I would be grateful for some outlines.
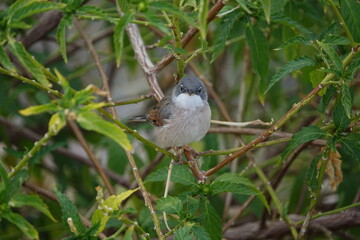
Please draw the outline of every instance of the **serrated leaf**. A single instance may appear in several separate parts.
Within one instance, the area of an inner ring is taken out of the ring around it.
[[[319,70],[320,69],[316,69],[312,71],[311,71],[309,75],[310,75],[310,80],[314,89],[316,86],[317,88],[325,76],[325,74],[324,72]],[[319,96],[323,96],[327,89],[326,87],[323,87],[318,93]]]
[[[158,29],[166,34],[165,38],[171,37],[170,38],[170,39],[165,42],[168,42],[172,37],[172,33],[171,35],[169,29],[167,26],[159,17],[159,16],[152,11],[146,11],[142,13],[142,14],[147,21],[150,22],[152,22],[150,23],[158,28]]]
[[[68,199],[65,195],[56,189],[54,191],[56,195],[60,205],[62,212],[62,216],[63,222],[67,228],[68,232],[72,232],[68,223],[68,219],[71,218],[74,226],[76,228],[77,232],[81,234],[85,233],[85,228],[81,220],[76,207],[73,202]]]
[[[220,240],[222,236],[221,236],[222,231],[221,226],[222,226],[221,221],[221,219],[219,215],[206,198],[202,198],[201,201],[201,206],[202,212],[201,210],[202,216],[201,223],[209,234],[211,239],[212,240]]]
[[[210,63],[213,63],[221,52],[224,49],[226,41],[229,37],[231,30],[236,22],[240,17],[240,14],[236,11],[235,11],[228,14],[223,18],[216,35],[215,40],[215,44],[212,57]]]
[[[266,93],[279,81],[288,74],[307,66],[313,66],[317,63],[314,60],[308,57],[304,56],[302,56],[287,63],[281,67],[280,68],[278,72],[273,76],[269,82],[269,83],[265,92]]]
[[[20,110],[19,113],[24,116],[36,115],[45,112],[53,112],[57,110],[57,106],[54,102],[50,102],[50,103],[42,105],[38,105],[29,107],[25,109]]]
[[[309,44],[310,46],[310,40],[302,36],[298,35],[293,37],[292,37],[287,40],[278,47],[279,48],[273,49],[276,50],[280,50],[284,48],[293,44],[303,44],[308,46]]]
[[[236,1],[239,5],[246,13],[251,14],[252,14],[252,13],[248,7],[247,5],[247,1],[243,0],[236,0]]]
[[[148,5],[149,8],[153,8],[155,10],[162,10],[175,16],[183,20],[188,24],[194,27],[198,27],[198,26],[195,21],[184,12],[179,9],[172,4],[167,2],[159,2],[151,1]]]
[[[64,7],[67,5],[63,4],[56,3],[41,1],[34,1],[16,10],[12,15],[12,20],[20,20],[22,19],[33,15],[36,14],[55,9],[59,9]]]
[[[343,69],[342,62],[340,58],[333,47],[328,44],[318,41],[317,42],[318,44],[321,48],[327,55],[329,59],[332,66],[334,66],[335,70],[340,73],[344,70]]]
[[[360,14],[359,16],[360,8],[360,3],[355,0],[340,0],[340,6],[341,14],[355,42],[360,43]]]
[[[211,240],[211,238],[209,234],[205,229],[203,226],[197,224],[192,227],[192,232],[195,237],[196,240]]]
[[[185,225],[176,230],[174,236],[175,234],[175,240],[193,240],[193,237],[191,235],[191,231],[193,224],[192,224],[188,222]]]
[[[184,166],[180,165],[174,165],[171,177],[171,181],[174,182],[189,186],[195,186],[197,183],[195,177],[190,173],[188,168]],[[168,167],[164,167],[157,170],[153,172],[146,178],[146,182],[162,182],[166,181],[168,172]]]
[[[289,17],[276,15],[272,15],[271,17],[271,21],[276,23],[280,23],[289,27],[293,29],[293,30],[297,30],[307,37],[314,35],[310,30],[306,28],[298,22],[294,20]]]
[[[331,100],[334,96],[336,92],[336,88],[332,86],[331,86],[327,88],[326,92],[323,96],[320,101],[319,107],[319,111],[323,113],[324,113],[327,106]]]
[[[1,44],[0,46],[0,64],[6,69],[11,71],[16,72],[16,70],[10,59],[6,53],[5,50]]]
[[[321,157],[320,153],[316,158],[313,159],[308,170],[307,169],[306,178],[307,184],[310,189],[310,191],[314,192],[318,187],[317,184],[317,173],[318,171],[317,166],[319,161]]]
[[[59,49],[61,54],[63,58],[65,63],[67,63],[67,59],[66,42],[66,28],[70,26],[71,26],[73,17],[72,15],[64,15],[62,19],[60,21],[58,25],[56,36],[57,37],[57,41],[59,45]]]
[[[10,201],[9,200],[9,205],[12,207],[21,207],[27,205],[32,207],[40,211],[50,218],[52,221],[57,222],[55,218],[52,215],[47,206],[38,195],[29,195],[21,194],[19,193],[12,197]]]
[[[78,16],[87,17],[93,19],[101,19],[114,23],[116,22],[115,19],[110,16],[103,10],[102,9],[95,6],[91,6],[85,5],[77,9],[76,14]]]
[[[206,39],[207,31],[207,16],[208,12],[209,0],[203,0],[201,1],[200,2],[198,17],[198,21],[199,25],[198,28],[201,36],[204,41]]]
[[[253,67],[255,71],[260,77],[260,93],[262,93],[267,84],[268,69],[269,63],[269,48],[268,41],[262,31],[255,26],[251,25],[246,28],[246,38],[248,42],[250,50],[251,60]]]
[[[33,239],[39,239],[39,236],[37,231],[25,218],[18,214],[10,211],[3,211],[1,215],[1,218],[5,219],[17,226],[28,238]]]
[[[262,7],[266,21],[269,25],[270,24],[271,8],[271,0],[261,0]]]
[[[225,173],[218,177],[210,184],[211,192],[214,195],[223,192],[233,192],[233,193],[249,195],[255,194],[259,194],[261,193],[252,182],[248,179],[237,174],[229,173]]]
[[[114,39],[113,37],[114,44],[115,54],[117,66],[121,65],[120,64],[123,50],[124,38],[124,31],[126,26],[130,23],[134,16],[134,12],[130,12],[121,17],[121,18],[116,25],[114,31]]]
[[[167,197],[159,198],[157,201],[156,208],[158,211],[165,212],[168,214],[173,214],[180,215],[180,213],[182,209],[182,203],[180,199],[176,197],[168,196]]]
[[[334,35],[330,36],[327,36],[322,42],[327,44],[334,45],[349,45],[350,43],[350,41],[345,37],[343,36]]]
[[[45,86],[50,87],[51,85],[45,76],[42,71],[43,67],[39,62],[37,62],[34,57],[30,55],[22,44],[22,43],[13,40],[9,42],[8,47],[9,45],[9,50],[14,54],[21,63],[34,77],[40,83]]]
[[[128,12],[129,8],[130,9],[129,7],[128,0],[116,0],[118,4],[119,5],[121,10],[123,11],[121,12]]]
[[[299,146],[304,143],[318,139],[325,138],[328,134],[323,130],[316,126],[310,126],[308,127],[304,127],[298,132],[293,135],[291,140],[282,154],[282,158],[284,159],[294,150]]]
[[[333,113],[332,115],[333,121],[338,131],[341,131],[348,127],[350,123],[350,120],[347,116],[343,105],[340,101],[336,101]]]
[[[348,85],[344,84],[343,86],[342,84],[342,91],[341,102],[345,111],[346,115],[349,119],[351,118],[352,104],[352,102],[351,93]]]
[[[360,134],[356,133],[353,133],[341,138],[340,141],[342,148],[343,151],[348,155],[359,162],[360,162]]]

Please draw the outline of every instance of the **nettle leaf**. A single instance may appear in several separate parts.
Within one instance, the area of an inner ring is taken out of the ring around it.
[[[347,37],[336,35],[331,35],[333,36],[328,36],[323,40],[321,41],[324,43],[332,45],[349,45],[350,43],[350,42]]]
[[[25,109],[20,110],[19,113],[24,116],[27,116],[40,114],[44,112],[55,112],[58,108],[58,107],[54,102],[50,102],[50,103],[42,105],[38,105],[29,107]]]
[[[74,226],[79,234],[84,234],[86,229],[81,221],[78,211],[76,207],[73,202],[68,199],[67,196],[62,193],[56,189],[55,188],[55,193],[59,202],[63,214],[62,216],[63,222],[65,225],[68,231],[69,232],[73,233],[70,228],[68,221],[71,217]]]
[[[320,101],[319,107],[319,111],[323,113],[324,113],[327,106],[333,97],[335,96],[336,92],[336,88],[333,86],[331,86],[327,88],[326,92],[323,96]]]
[[[77,9],[76,14],[77,16],[89,18],[93,20],[94,19],[102,19],[108,21],[112,23],[115,23],[115,19],[110,16],[104,11],[102,9],[95,6],[91,6],[85,5],[86,6],[81,6],[81,7]]]
[[[134,13],[133,12],[129,12],[122,16],[116,25],[114,31],[114,37],[113,37],[115,53],[117,67],[118,66],[120,65],[123,49],[124,39],[124,31],[126,26],[131,22],[134,17]]]
[[[194,238],[191,235],[191,231],[192,227],[194,224],[187,222],[185,225],[176,230],[174,236],[175,234],[175,240],[191,240]]]
[[[21,43],[17,41],[13,40],[9,42],[8,47],[9,45],[9,50],[14,54],[21,63],[35,78],[40,83],[44,85],[44,86],[51,87],[51,85],[45,76],[42,71],[43,67],[40,63],[36,61],[34,57],[30,55],[22,44],[23,43]]]
[[[244,0],[236,0],[236,1],[239,5],[246,13],[251,14],[252,14],[252,13],[248,7],[248,5],[247,7],[248,1]]]
[[[266,93],[279,81],[288,74],[307,66],[313,66],[317,63],[314,60],[308,57],[304,56],[297,58],[287,63],[281,67],[280,68],[278,72],[273,76],[269,82],[269,83],[265,92]]]
[[[118,4],[119,5],[121,10],[124,12],[128,12],[128,11],[130,8],[128,2],[130,0],[116,0]]]
[[[277,48],[273,50],[280,50],[284,48],[293,44],[303,44],[307,46],[309,46],[311,44],[311,40],[299,35],[292,37],[287,40]]]
[[[50,218],[52,221],[56,222],[56,220],[52,215],[47,206],[38,195],[29,195],[21,194],[19,193],[12,197],[10,201],[9,200],[9,205],[12,207],[21,207],[26,205],[31,206],[36,209],[40,211]]]
[[[352,99],[350,89],[348,85],[344,84],[342,86],[342,91],[341,102],[345,111],[346,115],[349,119],[351,118],[352,104]]]
[[[195,21],[184,12],[179,9],[172,4],[167,2],[159,2],[151,1],[148,5],[148,7],[153,9],[156,10],[162,10],[168,13],[170,13],[179,18],[183,20],[188,24],[194,27],[198,27],[198,26]]]
[[[341,15],[342,15],[347,26],[355,42],[359,43],[360,41],[360,13],[359,15],[360,9],[360,3],[355,0],[340,0],[340,5]]]
[[[34,1],[16,10],[12,15],[12,20],[20,20],[33,15],[55,9],[59,9],[64,7],[67,5],[57,3],[41,1]]]
[[[39,235],[36,229],[22,216],[16,213],[14,213],[10,211],[2,211],[1,218],[5,219],[17,226],[28,238],[33,239],[39,239]]]
[[[288,17],[276,15],[272,15],[271,17],[271,21],[276,23],[280,23],[289,27],[295,30],[299,30],[302,34],[308,37],[314,35],[310,30],[306,28],[302,25],[296,21]]]
[[[171,177],[171,181],[174,182],[189,186],[193,186],[197,185],[197,182],[194,176],[190,173],[188,168],[184,166],[180,165],[174,165]],[[146,178],[146,182],[162,182],[166,181],[168,172],[168,167],[164,167],[157,170],[153,172]]]
[[[350,118],[348,118],[344,107],[341,101],[337,100],[335,104],[334,110],[332,115],[333,121],[338,131],[342,131],[349,126],[350,122]]]
[[[318,41],[317,42],[318,44],[321,48],[327,55],[329,59],[332,66],[334,66],[335,70],[339,73],[341,73],[343,69],[342,62],[340,58],[333,47],[328,44]]]
[[[225,46],[225,44],[230,35],[231,30],[236,22],[240,17],[239,11],[235,11],[230,13],[223,17],[216,35],[215,38],[215,44],[212,57],[210,63],[214,62],[218,56],[223,50]]]
[[[313,140],[325,138],[328,134],[323,130],[316,126],[310,126],[308,127],[304,127],[298,132],[293,135],[291,140],[282,154],[282,158],[284,159],[294,150],[299,146],[307,142],[313,141]]]
[[[271,0],[261,0],[262,7],[266,21],[269,25],[270,24],[271,8]]]
[[[180,199],[176,197],[168,196],[167,197],[159,198],[157,201],[156,208],[158,211],[165,212],[168,214],[175,214],[179,216],[181,213],[182,207],[182,203]]]
[[[205,229],[203,226],[197,224],[193,226],[192,227],[192,232],[195,237],[195,239],[200,240],[211,240],[211,238],[209,234]]]
[[[212,240],[220,240],[222,237],[221,219],[219,215],[212,205],[210,204],[209,200],[203,197],[201,199],[201,203],[200,203],[202,211],[201,210],[202,216],[201,223],[209,234],[211,239]]]
[[[237,174],[229,173],[225,173],[215,179],[210,185],[210,187],[212,195],[214,195],[223,192],[233,192],[233,193],[249,195],[256,194],[261,194],[261,193],[253,183],[248,179]]]
[[[72,15],[64,15],[59,24],[58,25],[56,36],[57,37],[57,41],[59,45],[59,49],[62,56],[65,62],[66,63],[67,63],[67,59],[66,42],[66,31],[67,27],[70,27],[72,23],[73,17]]]
[[[204,0],[200,1],[200,3],[198,17],[198,21],[199,25],[198,28],[201,36],[204,40],[206,39],[207,31],[207,17],[209,4],[209,0]]]
[[[269,48],[268,41],[263,33],[260,29],[253,25],[249,25],[246,29],[246,38],[248,42],[250,50],[251,60],[253,66],[255,71],[260,77],[260,90],[262,94],[264,89],[267,84],[267,80],[269,61]]]
[[[340,143],[342,147],[341,151],[342,151],[347,155],[356,160],[359,162],[360,162],[360,134],[358,133],[352,133],[340,139]]]
[[[0,64],[5,68],[11,71],[16,72],[16,70],[10,59],[6,53],[6,52],[3,46],[1,44],[0,47]]]
[[[310,189],[310,191],[314,192],[318,187],[317,182],[317,173],[318,171],[317,166],[320,159],[322,155],[320,154],[315,158],[313,159],[308,170],[307,171],[306,176],[306,180],[307,184]]]
[[[170,41],[172,37],[172,36],[170,33],[169,29],[165,23],[159,18],[157,14],[156,14],[152,11],[146,11],[142,12],[142,14],[147,21],[152,23],[155,26],[161,31],[165,33],[167,36],[162,39],[170,37],[166,42]],[[123,2],[125,1],[120,1]],[[125,10],[124,12],[126,12]]]
[[[81,113],[77,115],[76,120],[82,128],[83,128],[90,131],[94,131],[104,135],[112,139],[116,142],[127,151],[131,151],[132,150],[132,146],[125,133],[117,126],[107,121],[106,121],[97,114],[96,113],[91,111],[86,111],[88,112],[81,112]]]

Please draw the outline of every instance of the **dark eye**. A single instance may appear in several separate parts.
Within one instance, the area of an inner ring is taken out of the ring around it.
[[[181,83],[180,88],[180,92],[184,92],[184,90],[185,90],[183,85]]]
[[[200,94],[202,90],[202,87],[200,87],[196,90],[196,94]]]

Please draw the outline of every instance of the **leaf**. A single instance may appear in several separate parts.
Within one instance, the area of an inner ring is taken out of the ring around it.
[[[18,214],[10,211],[2,211],[1,217],[4,219],[5,219],[17,226],[28,238],[33,239],[39,239],[38,233],[37,231],[25,218]]]
[[[120,209],[121,205],[122,202],[129,197],[136,191],[139,189],[137,188],[135,189],[126,191],[121,193],[117,195],[112,195],[106,199],[103,203],[100,204],[97,210],[93,213],[91,221],[93,225],[99,224],[99,226],[97,230],[97,234],[103,231],[105,227],[108,220],[110,219],[111,213],[116,211]]]
[[[223,192],[233,192],[233,193],[249,195],[256,194],[261,194],[261,193],[252,182],[248,179],[237,174],[229,173],[224,173],[215,179],[210,185],[212,195],[214,195]]]
[[[60,113],[57,113],[53,114],[49,121],[48,128],[50,132],[50,130],[53,131],[54,133],[58,133],[66,124],[66,120],[65,117],[59,114]]]
[[[174,182],[189,186],[195,186],[197,183],[195,178],[189,171],[187,167],[180,165],[174,165],[173,168],[171,179],[172,182]],[[165,182],[167,178],[168,171],[168,167],[164,167],[157,170],[153,172],[146,178],[146,182]]]
[[[125,233],[124,236],[123,240],[133,240],[134,229],[135,227],[136,226],[132,225],[129,227],[128,228]]]
[[[220,240],[222,236],[221,219],[219,215],[216,211],[211,205],[207,199],[203,197],[202,199],[201,197],[201,206],[202,212],[201,210],[202,216],[201,222],[204,227],[210,236],[211,240]]]
[[[62,215],[63,222],[68,231],[69,232],[73,233],[73,231],[72,226],[69,226],[69,219],[71,219],[73,224],[73,227],[75,227],[77,232],[81,234],[85,233],[85,228],[81,220],[76,207],[73,202],[68,199],[65,195],[56,189],[54,190],[58,200],[63,214]]]
[[[343,151],[352,158],[360,162],[360,134],[356,133],[352,133],[342,138],[341,138],[339,142],[340,142]]]
[[[128,2],[130,0],[116,0],[118,4],[119,5],[121,10],[123,11],[121,12],[128,12],[128,11],[130,8]]]
[[[33,76],[40,83],[45,86],[50,87],[51,87],[51,85],[45,76],[42,71],[43,67],[40,63],[36,61],[34,57],[30,55],[22,44],[22,43],[13,40],[9,42],[8,47],[9,45],[9,50],[14,54],[21,63]]]
[[[333,113],[332,115],[333,121],[338,131],[341,131],[348,127],[350,123],[350,120],[347,116],[343,105],[340,101],[336,101]]]
[[[5,50],[1,44],[0,47],[0,64],[5,68],[8,70],[15,72],[16,72],[16,70],[10,59],[6,53]]]
[[[226,41],[229,37],[234,25],[240,17],[240,16],[239,12],[235,11],[225,15],[225,16],[220,24],[219,29],[215,37],[215,44],[212,57],[210,63],[213,63],[224,48],[225,46]]]
[[[211,240],[211,238],[209,234],[205,229],[203,226],[197,224],[192,227],[192,232],[195,237],[195,239],[200,240]]]
[[[55,9],[59,9],[64,7],[67,5],[63,4],[56,3],[41,1],[33,1],[25,6],[16,10],[12,15],[12,21],[15,20],[20,20],[33,15]]]
[[[246,28],[246,38],[248,42],[250,50],[251,60],[253,66],[255,71],[260,77],[260,89],[262,94],[264,88],[267,84],[268,69],[269,63],[269,48],[268,41],[262,31],[255,26],[251,25]]]
[[[349,45],[350,43],[350,41],[345,37],[344,36],[332,35],[333,36],[328,36],[321,42],[331,45],[336,45],[334,46],[341,45]]]
[[[329,87],[328,87],[326,92],[323,96],[320,101],[319,107],[319,111],[324,114],[326,107],[334,96],[336,92],[336,88],[332,86],[331,86]]]
[[[280,45],[278,48],[274,49],[275,50],[280,50],[284,48],[293,44],[297,44],[298,43],[303,44],[308,46],[309,45],[311,40],[308,39],[300,35],[296,35],[298,36],[294,36],[290,38]]]
[[[66,42],[66,28],[70,26],[71,26],[73,17],[72,15],[64,15],[62,19],[60,21],[58,25],[57,31],[56,35],[59,46],[59,49],[62,56],[65,62],[66,63],[67,63],[67,59]]]
[[[340,154],[336,151],[330,150],[328,159],[325,171],[329,177],[332,190],[335,191],[340,183],[343,181],[343,176],[341,168],[341,165],[342,163]]]
[[[307,37],[314,35],[310,30],[306,28],[302,25],[296,21],[288,17],[277,15],[272,15],[271,17],[271,21],[275,23],[280,23],[285,25],[295,30],[297,30]]]
[[[360,8],[360,3],[355,0],[340,0],[340,6],[341,14],[355,42],[360,43],[360,14],[359,16]]]
[[[207,31],[207,17],[209,4],[209,0],[204,0],[200,1],[200,3],[198,17],[198,28],[201,36],[204,41],[206,39]]]
[[[102,9],[95,6],[91,6],[83,5],[85,6],[81,6],[78,10],[77,8],[76,14],[77,16],[90,17],[92,20],[93,18],[102,19],[108,21],[112,23],[116,23],[115,19],[110,16]]]
[[[164,12],[170,13],[175,16],[183,20],[188,24],[194,27],[198,27],[198,26],[194,20],[190,17],[185,14],[186,13],[182,11],[176,7],[172,4],[167,2],[159,2],[151,1],[150,3],[149,1],[148,7],[157,10],[166,11]]]
[[[243,10],[248,14],[252,14],[252,13],[248,7],[247,5],[247,1],[243,0],[236,0],[236,1]]]
[[[262,7],[266,21],[269,25],[270,24],[271,8],[271,0],[261,0]]]
[[[175,231],[175,240],[191,240],[194,238],[191,235],[192,224],[188,222],[183,226],[181,227]]]
[[[114,31],[114,39],[113,37],[115,53],[117,67],[118,66],[120,65],[123,49],[124,39],[124,32],[125,28],[132,20],[134,16],[134,13],[130,12],[132,13],[128,13],[121,17],[121,18],[116,25]]]
[[[168,196],[167,197],[159,198],[157,201],[156,208],[158,211],[165,212],[168,214],[173,214],[180,215],[182,208],[182,203],[180,199],[176,197]]]
[[[31,206],[36,209],[40,211],[50,218],[52,221],[57,222],[55,218],[52,215],[47,206],[38,195],[29,195],[21,194],[19,193],[12,197],[10,201],[9,200],[9,205],[12,207],[21,207],[25,205],[27,205]]]
[[[322,155],[320,154],[315,158],[313,159],[308,170],[307,171],[306,178],[307,184],[310,189],[310,191],[314,192],[319,186],[317,184],[317,173],[318,171],[317,166],[320,159]]]
[[[340,73],[344,70],[343,69],[342,62],[340,58],[333,47],[328,44],[317,41],[318,44],[321,48],[326,53],[329,58],[328,60],[330,60],[332,66],[334,66],[335,70]]]
[[[95,112],[89,111],[85,112],[81,112],[81,113],[77,115],[76,120],[82,128],[86,129],[87,130],[94,131],[104,135],[112,139],[116,142],[127,151],[131,151],[132,150],[132,146],[125,133],[117,126],[103,119],[98,115]]]
[[[325,138],[328,134],[323,130],[316,126],[310,126],[308,127],[304,127],[298,132],[293,135],[291,140],[282,154],[282,158],[284,159],[294,150],[299,146],[302,144],[318,139]]]
[[[57,106],[54,102],[50,102],[50,103],[42,105],[38,105],[29,107],[25,109],[20,110],[19,113],[24,116],[27,116],[40,114],[44,112],[54,112],[56,111],[58,107]]]
[[[342,91],[341,102],[345,111],[346,115],[349,119],[351,118],[352,104],[352,102],[351,93],[348,85],[344,84],[342,86]]]
[[[316,64],[314,60],[308,57],[304,56],[297,58],[287,63],[281,67],[280,68],[278,72],[273,76],[269,82],[269,83],[265,92],[265,94],[279,81],[288,74],[307,66],[313,66]]]
[[[322,71],[318,69],[314,69],[316,70],[311,71],[309,75],[310,75],[310,80],[312,84],[313,88],[318,87],[321,82],[325,76],[325,73]],[[319,96],[323,96],[327,89],[328,88],[324,87],[318,93]]]

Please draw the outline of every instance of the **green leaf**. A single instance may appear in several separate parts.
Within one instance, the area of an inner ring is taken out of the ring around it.
[[[16,72],[16,70],[10,59],[6,53],[5,50],[1,44],[0,47],[0,64],[5,68],[8,70],[15,72]]]
[[[171,181],[174,182],[189,186],[194,186],[198,183],[197,182],[194,176],[190,173],[188,168],[184,166],[180,165],[174,165],[171,177]],[[157,170],[153,172],[146,178],[146,182],[162,182],[166,181],[168,172],[168,167],[164,167]]]
[[[132,146],[125,133],[117,126],[103,119],[98,115],[95,112],[89,111],[85,112],[81,112],[81,113],[77,115],[76,120],[82,128],[86,129],[87,130],[94,131],[104,135],[112,139],[116,142],[127,151],[131,151],[132,150]]]
[[[358,1],[354,0],[340,0],[340,6],[341,14],[355,42],[360,43],[360,13],[359,15],[360,9],[360,5]]]
[[[350,122],[350,118],[348,118],[344,107],[341,101],[336,101],[333,113],[332,115],[333,121],[338,131],[342,131],[349,126]]]
[[[76,14],[77,16],[88,17],[92,19],[102,19],[108,21],[112,23],[116,23],[115,19],[110,16],[103,10],[102,9],[95,6],[89,6],[83,5],[85,6],[81,6],[78,10],[77,8]]]
[[[248,2],[244,0],[236,0],[236,1],[243,10],[248,14],[252,14],[252,13],[248,7],[247,4]]]
[[[198,17],[198,21],[199,25],[198,28],[201,36],[204,41],[206,39],[207,31],[207,16],[208,12],[209,0],[203,0],[201,1],[200,2]]]
[[[205,229],[203,226],[197,224],[193,226],[192,227],[192,232],[195,237],[195,239],[200,240],[211,240],[211,238],[209,234]]]
[[[66,124],[66,121],[65,116],[62,115],[58,113],[54,113],[50,119],[48,126],[49,132],[50,130],[53,131],[54,133],[58,133]]]
[[[36,79],[40,83],[45,86],[50,87],[51,87],[51,85],[45,76],[42,71],[43,67],[39,62],[37,62],[34,57],[30,55],[22,44],[22,43],[13,40],[9,42],[8,47],[9,45],[9,50],[14,54],[21,63]]]
[[[338,45],[349,45],[350,43],[350,41],[345,37],[344,36],[332,35],[333,36],[328,36],[321,42],[328,44],[337,46]]]
[[[215,44],[212,57],[210,63],[213,63],[224,48],[226,42],[230,35],[231,29],[233,29],[234,24],[235,24],[240,17],[239,11],[235,11],[228,14],[223,18],[215,37]]]
[[[280,23],[300,32],[307,37],[314,35],[312,32],[296,21],[288,17],[276,15],[272,15],[271,17],[271,21],[275,23]]]
[[[20,110],[19,113],[23,115],[23,116],[27,116],[40,114],[44,112],[54,112],[56,111],[58,107],[57,106],[54,102],[50,102],[50,103],[42,105],[38,105],[29,107],[25,109]]]
[[[279,81],[288,74],[307,66],[313,66],[316,64],[314,60],[308,57],[304,56],[302,56],[287,63],[281,67],[280,68],[278,72],[273,76],[269,82],[269,83],[265,92],[266,93]]]
[[[118,66],[120,65],[123,49],[124,39],[124,31],[126,26],[131,22],[134,17],[134,13],[132,12],[130,12],[121,17],[121,18],[116,25],[114,31],[114,39],[113,37],[115,53],[117,67]]]
[[[18,214],[10,211],[2,211],[1,218],[5,219],[17,226],[28,238],[33,239],[39,239],[38,233],[37,231],[25,218]]]
[[[71,217],[74,227],[75,227],[77,232],[81,234],[85,233],[86,229],[81,221],[78,211],[76,207],[73,202],[69,200],[66,196],[56,189],[55,188],[55,193],[59,202],[63,214],[62,216],[63,222],[65,225],[68,231],[69,232],[73,233],[70,228],[68,221]]]
[[[319,107],[319,111],[322,113],[324,113],[327,106],[331,100],[334,96],[336,92],[336,88],[332,86],[331,86],[327,88],[326,92],[323,96],[320,101]]]
[[[61,55],[62,55],[65,62],[66,63],[67,63],[67,59],[66,42],[66,28],[72,25],[73,16],[71,15],[64,15],[60,22],[59,22],[56,35],[59,46],[59,48]]]
[[[56,3],[41,1],[34,1],[21,8],[16,10],[12,15],[12,20],[20,20],[33,15],[55,9],[59,9],[64,7],[67,5],[63,4]]]
[[[291,140],[282,154],[282,158],[284,159],[294,150],[299,146],[304,143],[318,139],[325,138],[328,134],[323,130],[316,126],[310,126],[308,127],[304,127],[298,132],[293,135]]]
[[[309,45],[311,40],[308,39],[302,36],[298,35],[293,37],[292,37],[287,40],[278,47],[279,48],[273,49],[276,50],[280,50],[284,48],[293,44],[303,44],[308,46]]]
[[[119,5],[121,10],[123,11],[121,12],[128,12],[129,9],[130,11],[130,8],[128,2],[130,0],[116,0],[118,4]]]
[[[56,222],[56,220],[52,215],[47,206],[38,195],[29,195],[21,194],[19,193],[12,197],[9,203],[11,207],[21,207],[25,205],[31,206],[40,211],[50,218],[52,221]]]
[[[263,94],[263,90],[267,84],[268,69],[269,63],[269,48],[268,41],[263,33],[260,29],[253,25],[249,25],[246,29],[246,38],[248,42],[250,50],[251,60],[253,67],[255,71],[260,77],[260,90]]]
[[[128,228],[125,233],[123,240],[133,240],[134,229],[135,227],[136,226],[132,225],[129,227]]]
[[[351,118],[352,104],[352,102],[351,93],[348,85],[344,84],[342,86],[342,91],[341,102],[345,111],[346,115],[349,119]]]
[[[306,178],[307,184],[312,192],[313,192],[318,188],[317,183],[317,168],[318,162],[320,159],[322,155],[320,154],[315,158],[314,158],[308,170],[307,171]]]
[[[186,224],[175,231],[175,240],[193,240],[193,237],[191,235],[191,231],[192,227],[194,224],[187,222]]]
[[[194,27],[198,27],[198,26],[194,20],[178,8],[176,7],[172,4],[167,2],[163,2],[151,1],[148,6],[149,8],[153,8],[155,10],[162,10],[166,12],[166,13],[170,13],[175,16],[183,20],[188,24]]]
[[[180,215],[182,208],[182,203],[180,199],[176,197],[168,196],[167,197],[159,198],[157,201],[156,208],[158,211],[165,212],[168,214],[173,214]]]
[[[211,205],[207,199],[203,197],[202,199],[201,197],[201,208],[202,218],[201,222],[204,227],[209,234],[211,239],[212,240],[220,240],[222,236],[221,219],[219,215],[216,211]]]
[[[360,163],[360,134],[358,133],[352,133],[342,138],[341,137],[340,141],[342,148],[341,150],[343,151],[352,158],[356,160]]]
[[[223,192],[233,192],[233,193],[249,195],[256,194],[261,194],[261,193],[253,183],[248,179],[237,174],[229,173],[224,173],[215,179],[210,185],[212,195],[214,195]]]
[[[262,7],[264,14],[266,20],[268,24],[270,24],[271,8],[271,0],[261,0]]]
[[[321,48],[326,53],[329,58],[331,65],[334,66],[335,70],[340,73],[344,70],[343,69],[342,62],[340,58],[333,47],[328,44],[317,41],[318,44]]]

